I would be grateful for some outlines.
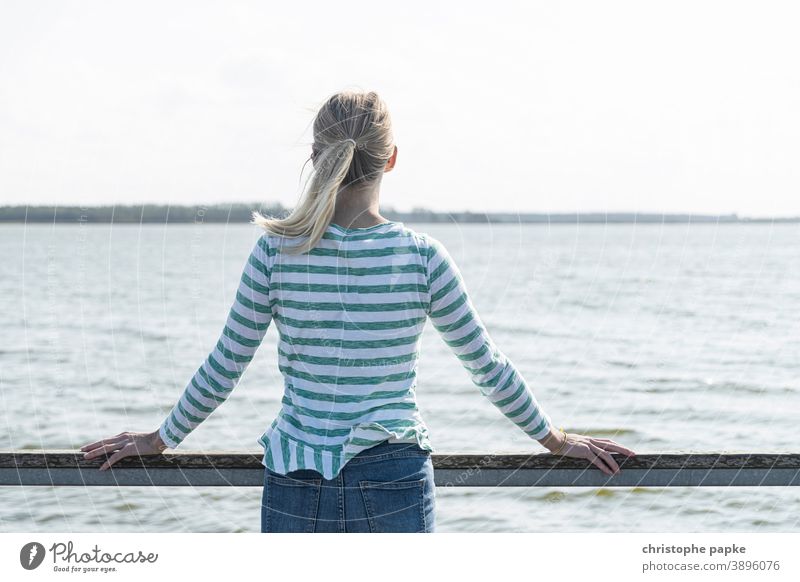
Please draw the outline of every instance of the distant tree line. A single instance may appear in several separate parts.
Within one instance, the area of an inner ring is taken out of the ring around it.
[[[285,216],[289,211],[280,204],[266,206],[257,204],[236,203],[230,204],[198,205],[194,206],[182,205],[157,205],[153,204],[133,205],[93,206],[0,206],[0,222],[92,223],[245,223],[250,221],[253,210],[260,210],[264,215],[277,216]]]
[[[257,203],[231,203],[207,205],[157,205],[153,204],[90,206],[0,206],[0,222],[11,223],[133,223],[137,224],[146,223],[176,224],[181,223],[248,223],[255,209],[267,216],[282,217],[288,215],[291,210],[278,203],[265,205]],[[418,207],[406,212],[398,211],[392,208],[382,208],[381,214],[391,220],[414,223],[558,223],[718,223],[769,222],[800,222],[800,217],[776,218],[743,218],[735,214],[719,215],[638,213],[613,212],[573,213],[457,212],[438,212]]]

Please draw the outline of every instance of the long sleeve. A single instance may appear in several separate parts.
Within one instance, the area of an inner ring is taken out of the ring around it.
[[[480,319],[469,297],[459,269],[443,245],[437,240],[427,235],[427,271],[430,300],[428,316],[443,339],[470,375],[472,381],[489,400],[510,420],[532,438],[538,440],[545,437],[551,431],[552,423],[548,414],[541,409],[533,393],[511,361],[496,347]]]
[[[193,376],[176,404],[160,426],[159,433],[164,443],[174,449],[230,395],[258,349],[272,319],[269,298],[268,238],[263,234],[256,242],[244,267],[237,292],[224,327],[214,348]]]

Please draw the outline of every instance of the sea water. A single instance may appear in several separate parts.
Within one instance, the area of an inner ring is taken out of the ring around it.
[[[800,224],[632,224],[546,225],[406,224],[442,240],[460,267],[473,302],[496,344],[515,364],[555,423],[569,431],[613,439],[641,453],[720,452],[797,452],[800,417]],[[72,449],[121,431],[155,431],[215,343],[225,321],[245,261],[258,232],[252,225],[181,224],[177,225],[0,225],[1,449]],[[437,489],[438,531],[798,531],[800,488],[441,488]],[[52,487],[0,488],[0,531],[219,532],[259,531],[260,488]],[[485,399],[429,323],[423,335],[417,385],[418,402],[437,453],[545,452]],[[276,364],[276,329],[271,326],[258,353],[233,394],[181,444],[180,450],[260,450],[257,440],[279,410],[283,383]]]

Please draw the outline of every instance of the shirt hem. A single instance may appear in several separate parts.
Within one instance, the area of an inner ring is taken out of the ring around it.
[[[354,426],[348,439],[340,445],[315,445],[298,440],[277,427],[277,419],[258,440],[264,451],[262,465],[274,472],[283,475],[294,470],[309,469],[318,472],[327,480],[334,479],[341,471],[348,461],[362,451],[386,441],[393,437],[397,439],[408,439],[401,442],[415,442],[422,450],[433,451],[425,426],[415,425],[399,430],[394,430],[375,422],[364,423]],[[381,430],[384,434],[379,437],[367,438],[357,436],[360,431],[374,434]]]

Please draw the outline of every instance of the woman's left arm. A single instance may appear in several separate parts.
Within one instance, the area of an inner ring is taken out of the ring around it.
[[[224,327],[215,346],[193,376],[178,401],[157,430],[152,433],[124,433],[86,445],[81,448],[86,459],[114,452],[99,469],[105,469],[126,456],[158,454],[166,448],[175,448],[230,395],[258,349],[272,319],[269,297],[269,249],[267,236],[262,234],[256,242],[244,267],[237,292]]]

